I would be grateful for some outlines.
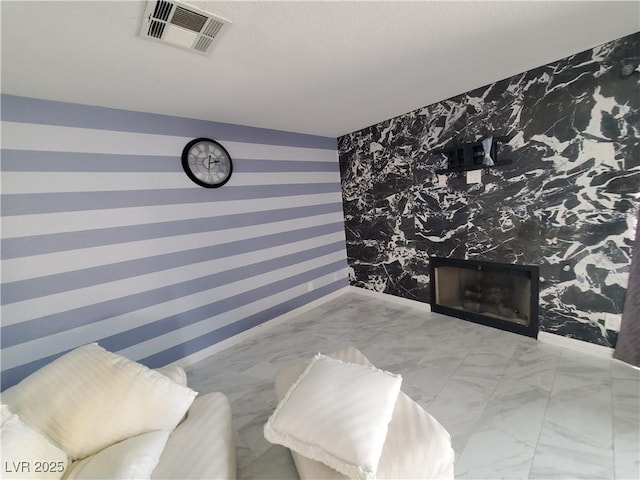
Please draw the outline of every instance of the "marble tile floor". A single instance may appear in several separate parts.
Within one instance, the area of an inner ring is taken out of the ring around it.
[[[221,391],[227,395],[232,405],[239,479],[297,479],[297,474],[288,450],[264,440],[262,427],[277,405],[272,381],[278,369],[301,358],[307,358],[318,352],[328,353],[350,345],[357,346],[377,367],[403,374],[403,390],[426,409],[450,432],[456,456],[455,478],[476,479],[640,479],[640,371],[620,362],[584,354],[517,335],[358,293],[350,291],[276,326],[268,327],[258,335],[203,360],[187,368],[190,387],[201,392]]]

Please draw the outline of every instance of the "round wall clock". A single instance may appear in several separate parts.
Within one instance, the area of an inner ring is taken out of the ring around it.
[[[182,165],[185,172],[192,181],[201,186],[207,188],[214,188],[222,186],[230,179],[233,169],[233,165],[230,155],[222,145],[215,141],[207,138],[198,138],[189,142],[185,147],[182,154]]]

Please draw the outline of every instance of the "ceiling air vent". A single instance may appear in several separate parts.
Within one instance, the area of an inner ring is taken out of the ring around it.
[[[203,54],[207,54],[214,41],[230,22],[223,18],[201,10],[176,0],[147,0],[140,32],[141,37],[166,43]]]

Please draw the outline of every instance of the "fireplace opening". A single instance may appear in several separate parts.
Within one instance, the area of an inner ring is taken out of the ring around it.
[[[539,271],[537,266],[516,265],[469,260],[461,260],[432,257],[430,261],[431,311],[537,338],[538,331],[538,309]]]

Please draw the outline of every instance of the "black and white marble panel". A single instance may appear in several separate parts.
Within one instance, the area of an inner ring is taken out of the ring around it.
[[[429,300],[428,257],[436,256],[539,265],[541,273],[540,330],[613,347],[617,335],[604,327],[605,313],[622,314],[640,195],[640,68],[624,78],[621,74],[622,65],[640,61],[640,33],[589,50],[341,137],[339,145],[351,283],[363,287],[425,302]],[[436,170],[446,168],[446,157],[431,151],[457,143],[478,141],[489,134],[511,138],[500,147],[499,158],[514,161],[509,165],[482,170],[482,184],[467,184],[465,175],[447,174],[446,185],[440,185]]]

